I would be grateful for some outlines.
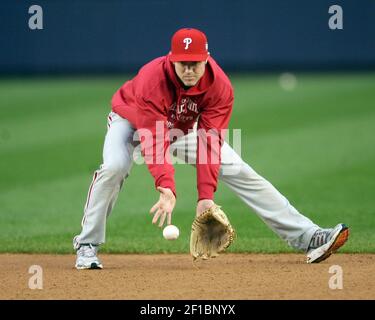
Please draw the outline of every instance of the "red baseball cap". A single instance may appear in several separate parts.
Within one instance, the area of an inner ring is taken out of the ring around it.
[[[191,28],[184,28],[177,31],[173,36],[171,42],[171,46],[170,59],[172,62],[187,61],[205,61],[209,55],[207,38],[205,34],[199,30]]]

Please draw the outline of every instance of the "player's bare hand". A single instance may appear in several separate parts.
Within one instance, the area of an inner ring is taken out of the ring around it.
[[[156,224],[159,218],[159,227],[162,227],[165,221],[165,220],[167,216],[167,224],[169,225],[171,224],[171,220],[172,214],[176,201],[176,199],[172,191],[168,188],[159,187],[156,189],[160,192],[160,196],[158,202],[151,208],[150,213],[155,215],[154,216],[151,223]]]
[[[198,216],[204,212],[204,211],[208,209],[214,205],[214,201],[212,200],[207,199],[203,199],[198,202],[196,212],[196,216]]]

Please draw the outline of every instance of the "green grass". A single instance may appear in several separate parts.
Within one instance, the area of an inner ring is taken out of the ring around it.
[[[270,181],[304,214],[323,227],[329,227],[345,221],[351,228],[351,238],[341,252],[375,252],[375,74],[297,74],[298,84],[294,91],[284,91],[278,84],[278,75],[256,76],[231,76],[235,91],[235,105],[230,127],[242,129],[242,156],[253,168]],[[71,238],[79,232],[83,207],[92,174],[101,162],[101,154],[111,96],[127,77],[107,78],[0,79],[0,252],[39,252],[72,253]],[[154,191],[152,179],[145,166],[134,165],[130,176],[126,182],[107,226],[107,243],[102,247],[105,252],[155,253],[160,252],[188,252],[190,227],[194,216],[196,200],[195,169],[186,165],[176,165],[178,200],[172,221],[180,227],[181,237],[173,242],[164,241],[160,229],[152,225],[148,211],[158,198],[158,193]],[[229,252],[294,252],[281,240],[223,184],[219,184],[216,200],[228,214],[239,235]]]

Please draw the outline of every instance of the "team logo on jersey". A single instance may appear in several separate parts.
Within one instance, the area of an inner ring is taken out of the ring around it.
[[[168,117],[167,126],[169,129],[173,128],[176,121],[185,122],[195,120],[199,113],[199,109],[197,103],[192,100],[193,99],[187,98],[182,98],[179,105],[175,102],[169,107],[169,113]]]
[[[185,114],[188,113],[188,110],[192,111],[192,112],[197,114],[199,112],[198,109],[197,103],[196,103],[192,100],[189,98],[184,98],[180,100],[180,105],[176,105],[177,111],[177,117],[179,118],[181,114]]]
[[[183,41],[184,44],[185,42],[185,48],[183,49],[187,50],[189,46],[192,42],[192,39],[190,38],[184,38]]]

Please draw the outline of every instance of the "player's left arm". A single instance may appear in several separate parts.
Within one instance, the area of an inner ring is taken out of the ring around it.
[[[217,187],[217,182],[221,161],[221,148],[224,142],[225,132],[228,127],[232,111],[234,98],[232,90],[225,96],[221,96],[215,104],[205,107],[199,117],[197,130],[197,159],[196,163],[197,173],[198,202],[197,209],[197,215],[213,204],[214,194]]]

